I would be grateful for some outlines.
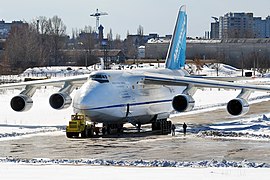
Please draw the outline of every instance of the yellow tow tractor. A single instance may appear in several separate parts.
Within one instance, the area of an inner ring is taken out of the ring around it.
[[[68,138],[79,137],[80,134],[82,138],[85,138],[92,137],[94,133],[93,131],[94,129],[92,124],[88,124],[86,120],[85,115],[81,114],[74,114],[76,115],[71,115],[71,121],[70,119],[69,124],[66,128],[66,135]]]

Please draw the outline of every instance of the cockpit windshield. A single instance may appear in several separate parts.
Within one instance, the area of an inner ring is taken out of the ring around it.
[[[106,74],[92,74],[94,75],[90,75],[90,79],[96,81],[100,83],[108,83],[109,82],[108,77]]]

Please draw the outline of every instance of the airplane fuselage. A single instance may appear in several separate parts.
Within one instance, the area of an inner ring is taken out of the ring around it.
[[[181,94],[186,87],[184,86],[149,85],[143,83],[142,75],[145,73],[152,73],[162,75],[184,76],[188,73],[183,70],[155,69],[150,69],[142,71],[138,70],[122,71],[110,71],[112,70],[94,72],[90,76],[88,80],[77,92],[74,97],[73,106],[75,112],[85,114],[92,122],[107,123],[123,123],[130,122],[135,124],[139,122],[140,124],[150,123],[153,118],[158,119],[163,119],[168,118],[170,113],[173,109],[172,106],[172,100],[175,95]]]

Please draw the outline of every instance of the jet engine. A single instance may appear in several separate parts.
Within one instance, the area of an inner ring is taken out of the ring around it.
[[[27,111],[31,108],[33,104],[33,100],[28,96],[24,94],[20,94],[16,96],[11,99],[10,104],[11,108],[15,111],[20,112]]]
[[[172,105],[174,109],[175,110],[179,112],[189,111],[192,110],[195,104],[195,102],[193,98],[192,97],[192,96],[184,94],[180,94],[182,95],[178,95],[174,97],[172,101]]]
[[[68,108],[72,102],[72,99],[69,95],[69,94],[62,92],[57,92],[59,93],[52,94],[49,99],[50,106],[53,108],[58,110]]]
[[[237,98],[230,100],[227,105],[227,109],[228,113],[234,116],[237,116],[246,114],[249,110],[249,105],[246,99],[240,98]]]

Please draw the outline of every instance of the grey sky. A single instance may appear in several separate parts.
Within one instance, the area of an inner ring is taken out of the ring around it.
[[[260,16],[264,18],[270,14],[270,0],[204,0],[148,0],[72,0],[74,1],[66,0],[0,0],[0,19],[3,19],[8,22],[14,20],[25,20],[28,22],[39,16],[51,17],[57,15],[61,18],[68,27],[67,31],[70,35],[73,27],[80,29],[87,25],[95,26],[95,18],[89,16],[90,14],[95,12],[96,8],[110,14],[107,16],[102,16],[100,22],[105,28],[105,35],[112,28],[114,36],[117,33],[121,35],[121,39],[124,39],[129,29],[130,34],[135,34],[139,25],[143,25],[145,34],[152,33],[157,33],[161,35],[172,34],[178,8],[183,4],[187,5],[188,21],[188,36],[196,37],[197,36],[203,36],[204,32],[210,29],[211,16],[221,16],[228,12],[253,12],[255,16]]]

